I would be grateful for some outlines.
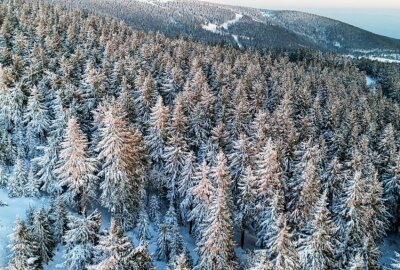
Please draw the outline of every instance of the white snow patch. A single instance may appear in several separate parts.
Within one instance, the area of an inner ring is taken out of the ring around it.
[[[400,63],[400,60],[391,59],[380,57],[369,56],[368,58],[371,60],[373,60],[386,63]]]
[[[261,15],[265,17],[272,18],[273,18],[274,15],[270,12],[268,11],[261,11]]]
[[[229,26],[238,22],[243,16],[242,14],[237,14],[236,12],[235,17],[235,18],[231,20],[224,22],[226,23],[221,24],[221,26],[219,27],[225,28],[223,29],[228,30]]]
[[[223,34],[223,30],[228,30],[229,27],[234,24],[238,22],[243,16],[242,14],[237,14],[236,12],[235,18],[231,20],[225,22],[220,25],[208,22],[207,24],[203,24],[201,25],[203,29],[214,33],[221,34],[221,35]]]
[[[232,36],[239,47],[242,48],[242,46],[239,40],[237,35],[233,35],[232,33]]]
[[[373,78],[367,75],[365,76],[366,78],[366,82],[367,86],[372,86],[377,84],[377,83],[376,79]]]
[[[8,204],[8,206],[0,207],[0,269],[4,269],[1,267],[6,267],[7,261],[8,261],[9,251],[8,244],[9,246],[9,235],[13,232],[13,228],[17,217],[25,218],[25,214],[27,209],[31,207],[41,207],[46,204],[47,200],[46,198],[9,198],[6,190],[0,188],[0,201],[4,202]]]
[[[218,30],[218,25],[211,23],[209,23],[205,25],[203,23],[202,27],[203,29],[214,33],[220,33],[220,30]]]
[[[342,46],[340,42],[336,41],[332,44],[336,47],[341,48]]]

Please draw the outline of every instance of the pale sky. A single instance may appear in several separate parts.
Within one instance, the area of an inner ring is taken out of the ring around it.
[[[232,5],[248,6],[260,8],[281,9],[307,8],[345,8],[343,7],[352,8],[372,8],[389,9],[396,8],[400,9],[400,0],[383,0],[379,1],[375,0],[334,0],[330,1],[324,0],[316,1],[318,0],[208,0],[208,2],[220,3]]]
[[[372,32],[378,34],[400,39],[400,0],[381,0],[379,1],[373,0],[289,0],[205,0],[208,2],[267,9],[283,9],[304,11],[324,16],[342,21]]]

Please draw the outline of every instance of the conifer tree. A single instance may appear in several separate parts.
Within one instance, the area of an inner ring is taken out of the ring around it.
[[[271,258],[272,256],[273,269],[280,270],[296,270],[300,269],[299,256],[295,248],[295,244],[293,243],[293,239],[292,235],[289,231],[286,219],[282,214],[278,219],[277,223],[278,233],[271,237]]]
[[[139,214],[138,226],[139,230],[138,234],[139,238],[140,239],[144,240],[148,240],[151,238],[150,231],[149,222],[149,218],[146,210],[142,207]]]
[[[195,235],[198,236],[202,228],[202,224],[207,220],[208,216],[209,207],[211,206],[212,199],[216,190],[210,181],[210,169],[205,160],[201,165],[199,165],[194,177],[197,183],[191,192],[193,197],[193,203],[194,207],[190,213],[189,221],[193,221]],[[192,227],[189,228],[189,233],[192,233]]]
[[[53,235],[53,231],[51,230],[50,223],[47,216],[45,211],[42,208],[33,212],[33,222],[29,229],[32,236],[32,240],[37,248],[37,253],[40,264],[45,264],[50,261],[53,256],[53,250],[55,246]]]
[[[179,207],[182,219],[187,220],[191,211],[193,207],[193,196],[191,192],[193,189],[195,184],[194,177],[196,169],[195,159],[194,155],[192,151],[187,153],[182,169],[181,173],[178,179],[178,191],[180,202]]]
[[[33,160],[36,165],[38,169],[36,176],[43,185],[42,185],[41,189],[49,194],[54,195],[60,194],[62,191],[62,187],[60,183],[57,178],[56,171],[59,159],[58,151],[59,149],[58,143],[58,139],[54,139],[53,137],[50,137],[46,146],[39,146],[38,150],[42,152],[42,155],[37,157]]]
[[[276,191],[280,191],[284,189],[283,180],[283,174],[277,150],[275,149],[274,144],[270,138],[256,158],[254,173],[257,179],[257,194],[255,198],[254,198],[257,203],[256,208],[258,211],[262,210],[267,205],[268,201],[275,192]]]
[[[213,198],[208,217],[206,221],[206,225],[198,246],[200,257],[199,263],[196,267],[196,269],[230,269],[235,267],[234,254],[233,249],[234,245],[233,234],[231,200],[230,196],[231,188],[231,180],[224,155],[222,152],[218,154],[216,166],[212,168],[212,177],[218,186],[216,193]]]
[[[157,195],[153,195],[150,197],[149,206],[149,216],[150,220],[156,223],[160,220],[156,220],[160,217],[160,208],[159,201]]]
[[[23,194],[25,185],[27,181],[27,174],[26,170],[25,163],[21,158],[17,158],[14,168],[14,170],[10,177],[9,181],[8,182],[8,192],[10,197],[21,197]]]
[[[96,163],[95,159],[90,157],[88,153],[88,140],[81,130],[76,119],[72,117],[69,121],[65,137],[61,145],[60,158],[60,164],[56,170],[61,186],[67,186],[67,191],[64,196],[68,202],[74,205],[79,211],[85,215],[90,202],[90,199],[95,197],[96,182],[97,178],[95,174],[96,170]]]
[[[313,218],[307,229],[306,236],[302,241],[301,239],[300,258],[301,264],[304,269],[332,269],[336,268],[335,261],[336,240],[335,237],[337,230],[334,223],[332,222],[328,208],[327,194],[325,192],[318,202],[313,212]]]
[[[162,158],[165,150],[167,137],[168,108],[165,106],[163,104],[162,98],[159,96],[155,105],[151,110],[151,115],[149,121],[149,126],[148,133],[145,138],[149,153],[150,157],[152,160],[156,169],[160,171],[164,168],[163,167]]]
[[[41,183],[39,179],[36,177],[31,164],[28,175],[27,180],[26,186],[24,191],[24,195],[27,197],[39,197],[40,193],[40,189]]]
[[[8,183],[9,176],[8,175],[3,165],[0,165],[0,188],[4,188],[7,187]]]
[[[158,227],[157,247],[156,252],[156,258],[159,260],[164,261],[168,261],[170,250],[169,251],[168,236],[168,225],[164,223],[160,223]]]
[[[239,209],[238,216],[235,218],[239,221],[241,232],[241,240],[240,244],[243,249],[243,245],[244,247],[245,229],[246,225],[252,221],[252,218],[255,213],[255,202],[254,198],[255,198],[257,194],[257,190],[256,183],[257,180],[250,166],[248,166],[245,172],[241,178],[238,184],[239,192],[239,197],[238,201]]]
[[[229,167],[234,183],[234,188],[236,189],[238,183],[241,179],[245,173],[246,168],[251,165],[252,161],[251,159],[252,155],[252,146],[248,137],[244,134],[240,134],[239,138],[233,142],[231,154],[228,157],[230,163]]]
[[[35,253],[37,249],[26,226],[25,222],[17,218],[15,226],[13,232],[10,236],[11,243],[10,244],[11,255],[8,266],[8,269],[13,270],[32,270],[37,269],[38,263],[38,259]]]
[[[49,211],[49,218],[53,232],[54,236],[54,240],[56,244],[57,243],[61,242],[64,235],[68,228],[68,224],[69,220],[68,219],[66,207],[63,201],[60,196],[57,196],[52,202],[51,207]]]
[[[128,126],[123,113],[115,102],[110,103],[102,121],[101,134],[101,139],[97,145],[98,157],[98,161],[102,164],[99,176],[102,181],[100,185],[101,193],[101,201],[103,206],[110,210],[114,218],[121,224],[124,229],[131,228],[134,224],[134,219],[137,214],[140,200],[140,190],[144,182],[147,163],[147,159],[141,134],[137,131],[131,130]]]
[[[66,260],[59,266],[69,270],[86,270],[88,265],[93,263],[95,252],[95,246],[98,241],[98,232],[100,227],[101,215],[96,211],[85,218],[73,217],[69,217],[68,230],[63,238],[66,243],[66,251],[62,257]]]
[[[26,130],[26,134],[29,139],[29,150],[31,156],[35,155],[36,149],[34,148],[44,142],[45,136],[48,130],[50,125],[50,121],[48,109],[45,104],[42,96],[39,92],[36,87],[32,89],[31,95],[28,99],[27,110],[24,117],[24,121],[27,125]]]
[[[188,270],[192,269],[190,268],[185,256],[185,254],[181,254],[176,256],[175,256],[174,260],[169,264],[168,269],[169,270]]]
[[[98,244],[96,248],[100,253],[100,259],[98,263],[88,268],[90,269],[103,270],[119,269],[123,270],[134,269],[150,269],[149,267],[151,263],[147,260],[145,264],[138,259],[138,255],[132,243],[127,236],[124,236],[122,229],[116,223],[114,219],[112,219],[110,228],[108,234],[101,237]]]

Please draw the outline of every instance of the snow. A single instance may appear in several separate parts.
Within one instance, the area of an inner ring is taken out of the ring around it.
[[[239,47],[241,48],[242,46],[239,40],[237,35],[233,35],[232,33],[232,36]]]
[[[342,46],[340,42],[336,41],[335,41],[333,45],[338,48],[341,48]]]
[[[214,33],[223,35],[224,34],[222,30],[228,30],[229,27],[234,24],[238,22],[243,16],[242,14],[235,13],[235,18],[231,20],[229,20],[219,25],[212,23],[203,24],[201,25],[203,29]]]
[[[8,246],[9,244],[9,235],[13,232],[13,228],[17,217],[25,218],[25,214],[27,209],[31,207],[41,207],[45,205],[47,201],[46,198],[9,198],[6,190],[0,189],[0,201],[6,202],[9,206],[0,207],[0,269],[6,266],[8,260],[9,250]]]
[[[202,28],[205,30],[215,33],[219,33],[218,26],[218,25],[211,23],[206,24],[208,25],[202,25]]]
[[[385,267],[389,267],[391,263],[393,263],[392,259],[396,257],[394,253],[395,251],[399,253],[400,251],[400,234],[398,233],[391,233],[393,234],[388,234],[380,248],[382,255],[379,261],[380,265],[384,267],[384,269],[386,269]]]
[[[272,18],[273,16],[273,14],[271,12],[267,11],[261,11],[261,15],[265,17]]]
[[[227,21],[219,26],[226,30],[228,30],[229,26],[236,23],[240,21],[240,19],[244,16],[241,14],[236,13],[235,16],[235,18],[231,20]]]
[[[373,86],[377,84],[377,81],[373,78],[367,75],[365,76],[366,78],[366,82],[367,86]]]
[[[387,63],[400,63],[400,60],[398,60],[386,58],[381,57],[369,56],[368,59],[377,61]]]

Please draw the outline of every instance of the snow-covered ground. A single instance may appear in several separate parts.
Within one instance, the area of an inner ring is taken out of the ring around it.
[[[383,267],[383,269],[392,269],[388,267],[391,265],[389,264],[393,263],[393,258],[395,258],[395,251],[399,253],[400,251],[400,234],[398,233],[390,233],[392,234],[388,234],[380,248],[381,250],[382,255],[379,261],[380,263]]]
[[[400,60],[389,59],[387,58],[379,57],[369,56],[368,58],[371,60],[375,60],[380,62],[389,63],[400,63]]]
[[[373,78],[367,75],[365,76],[366,78],[366,82],[367,86],[373,86],[377,84],[377,83],[376,79]]]
[[[4,268],[8,260],[9,252],[8,243],[9,245],[9,235],[12,233],[16,218],[17,217],[25,218],[26,210],[30,207],[41,207],[46,205],[47,200],[44,198],[37,199],[29,198],[9,198],[6,190],[0,189],[0,201],[6,202],[9,206],[0,207],[0,269]]]
[[[236,12],[235,17],[235,18],[231,20],[229,20],[219,25],[212,23],[208,22],[207,24],[202,24],[202,28],[208,31],[219,34],[223,34],[223,30],[228,30],[229,27],[234,24],[238,22],[244,16],[241,14],[237,14]]]

